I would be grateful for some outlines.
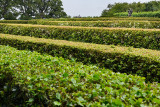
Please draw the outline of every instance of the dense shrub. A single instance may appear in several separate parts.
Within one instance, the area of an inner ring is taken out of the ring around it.
[[[117,21],[43,21],[45,20],[33,21],[34,20],[26,21],[13,20],[11,21],[0,21],[0,23],[13,23],[17,24],[15,23],[20,24],[32,24],[47,25],[63,26],[77,26],[92,27],[118,27],[133,28],[160,28],[160,21],[129,21],[131,20],[123,21],[125,20]]]
[[[133,13],[132,16],[135,17],[156,17],[160,18],[160,11],[155,11],[157,12],[145,12]],[[115,16],[128,16],[128,13],[127,12],[124,12],[120,13],[116,13]]]
[[[160,51],[134,48],[128,47],[124,47],[109,45],[105,45],[91,44],[87,43],[75,42],[60,40],[45,39],[41,38],[36,38],[25,36],[20,36],[10,35],[0,34],[0,44],[5,45],[7,45],[15,47],[19,49],[28,49],[32,51],[37,51],[43,53],[47,53],[53,56],[63,57],[68,59],[74,57],[72,58],[76,58],[77,61],[80,61],[84,63],[84,64],[88,64],[93,63],[91,64],[96,64],[101,67],[105,67],[110,69],[116,72],[120,72],[130,74],[136,74],[145,77],[147,81],[155,81],[160,82]]]
[[[126,17],[105,17],[91,18],[65,18],[53,19],[55,18],[47,19],[44,20],[48,21],[101,21],[116,20],[141,20],[145,21],[143,20],[152,21],[160,21],[160,19],[159,18],[149,17],[128,17],[124,16]]]
[[[134,76],[125,74],[115,73],[109,70],[99,68],[91,65],[87,66],[81,63],[77,63],[73,60],[64,60],[63,58],[53,57],[46,55],[41,55],[37,52],[23,51],[19,51],[13,48],[6,46],[0,46],[0,81],[1,85],[0,90],[0,106],[64,106],[88,106],[86,107],[95,106],[120,106],[118,107],[127,106],[160,106],[159,99],[160,101],[160,85],[155,83],[150,85],[150,83],[146,84],[143,77]]]
[[[154,29],[133,29],[115,28],[100,28],[90,27],[92,28],[84,27],[70,27],[56,26],[38,25],[34,25],[16,24],[0,24],[0,31],[1,33],[5,33],[17,35],[21,35],[38,37],[43,38],[60,39],[73,41],[77,41],[93,43],[110,45],[110,44],[126,46],[132,46],[138,48],[156,49],[159,50],[160,48],[160,30],[158,29],[154,30]]]

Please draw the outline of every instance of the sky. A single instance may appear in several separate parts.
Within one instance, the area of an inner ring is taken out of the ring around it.
[[[122,2],[126,2],[130,3],[135,2],[147,2],[152,0],[62,0],[63,4],[64,11],[68,14],[66,15],[69,15],[73,17],[73,16],[77,16],[79,15],[84,17],[85,16],[100,16],[103,10],[106,9],[108,4],[114,4],[115,2],[117,3]]]

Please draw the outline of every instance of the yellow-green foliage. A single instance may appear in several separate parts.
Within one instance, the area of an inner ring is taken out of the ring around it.
[[[17,35],[31,36],[43,38],[60,39],[74,41],[86,42],[93,43],[110,45],[110,44],[126,46],[132,46],[138,48],[143,47],[141,48],[154,49],[160,50],[160,29],[146,29],[126,28],[111,28],[87,27],[82,27],[62,26],[57,26],[41,25],[21,24],[0,24],[0,31],[1,33],[5,33]]]
[[[28,24],[33,24],[48,25],[64,26],[77,26],[92,27],[118,27],[133,28],[160,28],[160,21],[138,21],[134,20],[136,21],[129,20],[109,21],[53,21],[37,20],[3,20],[1,21],[0,22],[1,23],[7,23]]]
[[[43,20],[50,21],[101,21],[116,20],[141,20],[145,21],[143,20],[152,21],[160,21],[160,18],[156,18],[152,17],[153,18],[147,17],[102,17],[98,18],[63,18],[55,19],[53,18],[49,19],[45,19]]]
[[[160,11],[156,11],[152,12],[153,11],[149,12],[138,12],[140,13],[133,12],[132,16],[134,17],[159,17],[156,19],[160,18]],[[127,12],[123,12],[121,13],[115,13],[115,16],[121,16],[119,17],[124,16],[128,16],[128,13]],[[151,19],[152,19],[153,18],[151,18]]]
[[[64,107],[83,106],[95,107],[108,106],[112,107],[117,106],[121,107],[122,106],[160,106],[159,99],[160,101],[160,84],[156,83],[145,83],[144,77],[123,74],[121,73],[115,73],[110,70],[98,68],[97,66],[89,65],[89,66],[78,63],[73,60],[65,60],[62,58],[54,57],[47,55],[41,55],[40,53],[28,51],[20,51],[10,47],[0,45],[0,84],[0,100],[0,106],[18,106],[16,107],[22,106],[26,107],[30,106],[37,107],[51,107],[60,106]]]
[[[56,40],[40,38],[36,38],[25,36],[20,36],[10,35],[0,34],[0,44],[14,46],[12,47],[16,47],[19,49],[27,49],[37,51],[43,53],[47,53],[54,56],[61,56],[65,58],[70,58],[72,57],[77,58],[77,61],[81,61],[84,63],[92,63],[97,64],[102,67],[110,68],[116,72],[124,72],[130,74],[138,74],[138,75],[146,77],[147,81],[156,81],[160,82],[160,55],[160,51],[145,49],[141,49],[129,47],[123,47],[111,45],[103,45],[84,43],[78,42],[74,42],[62,40]]]

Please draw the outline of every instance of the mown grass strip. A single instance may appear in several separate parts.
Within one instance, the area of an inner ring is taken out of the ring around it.
[[[123,21],[124,20],[120,21],[53,21],[37,20],[1,20],[0,23],[12,23],[17,24],[15,23],[20,24],[32,24],[47,25],[63,26],[77,26],[92,27],[119,27],[134,28],[147,28],[145,29],[149,28],[151,29],[152,28],[158,28],[159,30],[160,26],[160,21],[125,21],[127,20]]]
[[[77,61],[80,61],[86,64],[90,64],[91,63],[96,64],[101,67],[104,67],[109,68],[116,72],[120,72],[130,74],[136,74],[145,77],[147,81],[155,81],[160,82],[160,51],[153,50],[141,49],[129,47],[124,47],[109,45],[103,45],[84,43],[78,42],[74,42],[62,40],[55,40],[49,39],[37,38],[25,36],[18,36],[12,35],[0,34],[0,44],[5,45],[9,45],[15,47],[19,49],[27,49],[37,51],[43,53],[47,53],[53,56],[61,56],[65,58],[76,58]]]
[[[73,41],[87,42],[91,43],[104,44],[108,45],[113,44],[113,45],[132,46],[137,48],[141,48],[154,49],[160,50],[160,29],[146,29],[126,28],[108,28],[88,27],[83,27],[63,26],[57,26],[41,25],[21,24],[0,24],[0,32],[2,33],[6,33],[10,34],[27,36],[27,35],[36,37],[45,38],[49,38],[53,39],[53,38],[57,39]]]
[[[88,66],[76,62],[72,60],[64,60],[63,58],[53,57],[46,55],[41,55],[36,52],[24,51],[20,51],[10,47],[0,45],[0,80],[1,84],[0,91],[0,105],[15,106],[77,106],[130,106],[160,106],[159,99],[160,101],[160,84],[149,84],[151,83],[146,84],[144,78],[138,76],[126,75],[127,74],[113,73],[111,70],[101,69],[95,66],[90,65]]]

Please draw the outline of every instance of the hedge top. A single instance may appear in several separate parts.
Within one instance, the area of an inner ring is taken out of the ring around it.
[[[152,21],[150,20],[155,21],[160,21],[160,18],[155,18],[151,17],[153,18],[149,17],[102,17],[100,18],[67,18],[53,19],[54,18],[48,19],[46,19],[44,20],[48,20],[52,21],[50,20],[56,21],[54,20],[59,21],[88,21],[103,20],[103,21],[110,20],[145,20]]]
[[[86,23],[84,22],[89,23],[98,22],[96,23],[101,22],[105,22],[103,23],[112,22],[147,22],[145,23],[150,22],[155,22],[160,23],[159,21],[152,20],[154,21],[150,20],[152,21],[146,20],[124,20],[126,19],[122,20],[105,20],[107,21],[104,20],[100,21],[102,20],[97,20],[93,21],[95,20],[91,21],[61,21],[57,20],[53,21],[49,21],[43,19],[39,20],[0,20],[0,24],[2,21],[3,23],[6,22],[6,23],[11,22],[42,22],[40,21],[45,22],[63,22],[61,23],[66,22],[64,23],[70,22],[74,22],[72,23],[77,22]]]
[[[76,29],[90,29],[105,30],[125,30],[123,31],[131,30],[134,31],[132,30],[137,31],[149,31],[147,32],[158,31],[159,33],[160,29],[149,29],[135,28],[114,28],[100,27],[87,27],[73,26],[58,26],[44,25],[39,25],[25,24],[14,24],[4,23],[0,23],[0,25],[4,25],[17,26],[32,27],[36,27],[47,28],[45,27],[50,28],[64,28],[68,29],[66,28],[71,29],[69,28]]]
[[[45,38],[37,38],[26,36],[20,36],[4,34],[0,34],[0,38],[17,39],[15,40],[27,41],[35,43],[53,44],[55,45],[62,46],[67,46],[76,48],[85,49],[94,50],[106,53],[106,52],[109,53],[118,53],[127,55],[131,55],[145,57],[151,59],[155,61],[160,62],[160,51],[148,49],[139,48],[127,47],[118,46],[110,45],[104,45],[88,43],[76,42],[69,41],[63,40],[43,39]]]

